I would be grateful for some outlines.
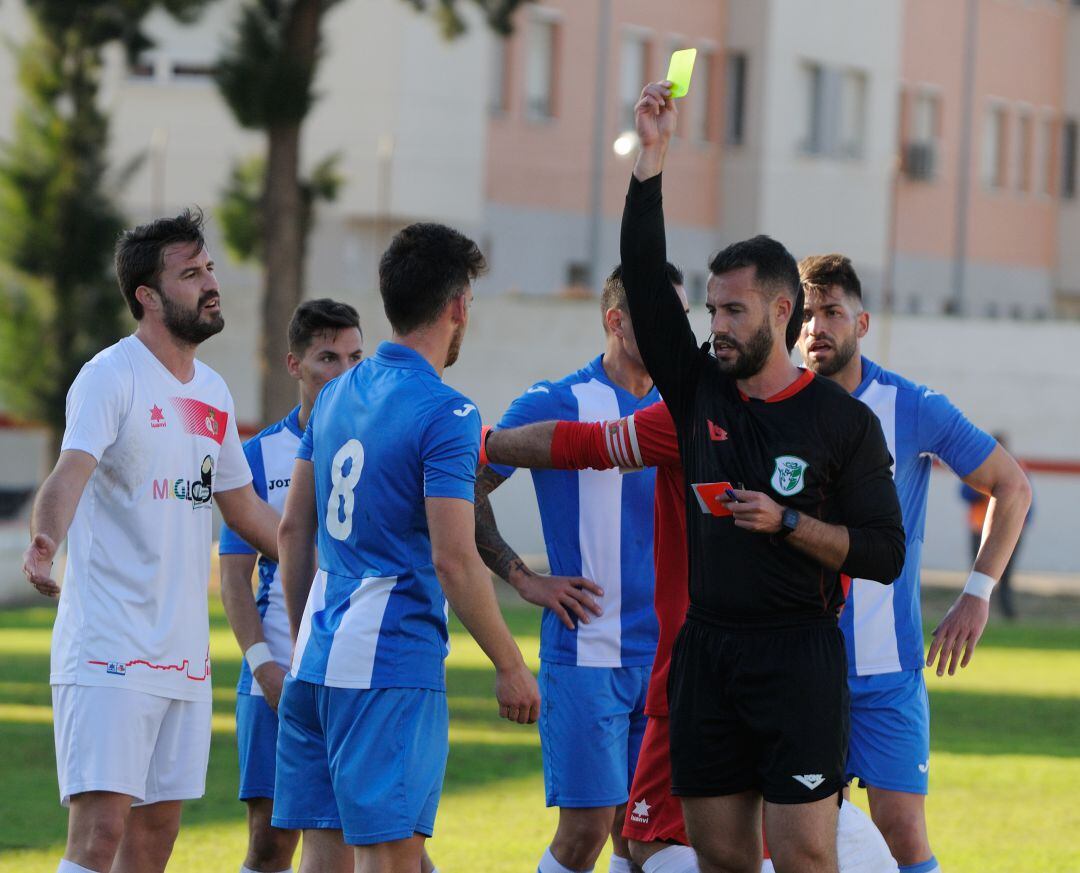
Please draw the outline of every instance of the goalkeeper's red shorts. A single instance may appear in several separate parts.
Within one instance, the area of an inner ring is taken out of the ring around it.
[[[669,749],[669,717],[649,715],[628,800],[622,834],[625,838],[641,842],[667,841],[688,845],[680,800],[671,794],[671,769]]]

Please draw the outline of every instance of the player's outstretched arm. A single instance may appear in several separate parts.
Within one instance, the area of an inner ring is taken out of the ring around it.
[[[549,576],[535,573],[501,536],[488,495],[505,481],[504,477],[486,465],[478,468],[476,478],[474,512],[475,540],[476,548],[484,564],[497,576],[512,586],[525,601],[549,609],[571,630],[575,628],[574,619],[589,624],[589,612],[600,615],[602,610],[591,595],[602,596],[604,591],[592,581],[581,577]],[[489,438],[489,442],[499,432],[493,432]]]
[[[1016,460],[998,444],[986,460],[963,480],[967,486],[990,496],[981,545],[972,572],[995,582],[1001,577],[1014,551],[1031,504],[1032,494],[1029,480]],[[988,581],[984,591],[964,592],[957,599],[933,633],[933,639],[927,657],[927,666],[932,668],[937,661],[937,675],[954,675],[958,666],[962,668],[968,665],[988,621],[990,589]]]
[[[535,679],[528,669],[499,609],[489,575],[474,545],[474,513],[467,499],[431,497],[424,499],[432,549],[433,561],[440,584],[451,607],[496,668],[496,694],[500,708],[500,716],[522,724],[535,722],[539,713],[540,696]]]
[[[294,464],[280,526],[278,530],[279,570],[292,639],[295,643],[316,569],[316,535],[318,523],[313,466],[312,461],[297,459]]]
[[[493,430],[485,434],[485,444],[487,459],[489,463],[528,469],[547,469],[556,466],[552,459],[552,443],[557,421],[551,420],[516,427]]]
[[[278,561],[277,531],[280,518],[277,512],[258,496],[250,482],[241,487],[215,493],[214,498],[227,525],[262,554],[273,560]]]
[[[55,556],[60,543],[66,536],[84,490],[97,465],[97,460],[87,452],[72,449],[62,451],[53,470],[39,489],[31,515],[31,541],[23,556],[23,571],[30,583],[43,595],[53,597],[59,596],[60,586],[53,578],[52,569]]]

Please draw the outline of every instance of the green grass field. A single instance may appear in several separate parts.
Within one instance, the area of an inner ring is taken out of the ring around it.
[[[934,718],[931,794],[928,803],[932,841],[947,873],[1018,873],[1080,870],[1080,638],[1076,602],[1045,603],[1036,617],[1016,626],[991,626],[971,667],[959,678],[929,677]],[[492,694],[493,674],[474,643],[456,625],[448,672],[451,718],[451,753],[436,835],[428,845],[442,872],[532,871],[554,829],[555,815],[544,807],[539,745],[535,729],[499,722]],[[66,817],[57,800],[48,681],[48,657],[52,609],[0,612],[0,787],[0,873],[53,873],[63,848]],[[243,805],[235,799],[237,759],[232,718],[239,654],[216,599],[212,601],[212,649],[215,669],[214,732],[206,798],[188,805],[170,869],[198,873],[235,873],[247,843]],[[506,615],[526,654],[537,650],[538,614],[530,609],[511,609]],[[928,614],[941,615],[941,596],[928,606]],[[865,794],[855,791],[855,801],[865,806]],[[606,870],[606,851],[596,870]]]

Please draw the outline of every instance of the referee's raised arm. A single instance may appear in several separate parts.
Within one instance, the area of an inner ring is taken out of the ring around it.
[[[624,285],[642,359],[660,392],[678,417],[686,398],[690,398],[701,356],[681,303],[673,291],[665,270],[667,259],[661,187],[661,175],[668,146],[676,126],[678,112],[667,81],[646,85],[635,108],[635,121],[640,148],[625,204],[621,232],[621,256]]]

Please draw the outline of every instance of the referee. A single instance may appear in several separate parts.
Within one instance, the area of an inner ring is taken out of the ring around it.
[[[647,85],[634,111],[640,148],[624,211],[621,241],[624,282],[641,355],[674,419],[686,479],[690,607],[674,651],[670,679],[672,790],[682,801],[688,834],[704,873],[748,873],[760,870],[762,815],[777,873],[837,873],[836,832],[848,734],[847,660],[836,618],[844,600],[843,579],[852,576],[890,583],[903,568],[904,536],[887,446],[874,413],[835,385],[791,364],[784,339],[800,286],[796,262],[781,244],[763,235],[728,247],[711,260],[706,306],[711,316],[712,343],[699,348],[665,275],[666,251],[660,174],[678,115],[668,82]]]

